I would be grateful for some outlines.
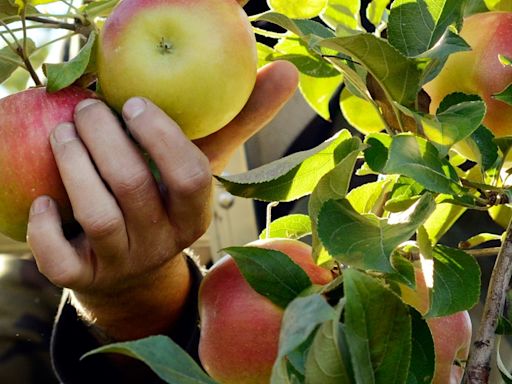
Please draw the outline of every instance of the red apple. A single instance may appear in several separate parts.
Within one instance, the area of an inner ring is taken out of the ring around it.
[[[470,317],[467,311],[461,311],[448,316],[438,317],[431,317],[426,320],[433,338],[435,354],[435,367],[434,378],[431,384],[460,384],[464,373],[463,368],[455,363],[457,361],[465,362],[467,360],[470,348],[472,333],[472,325]],[[426,286],[424,276],[421,269],[417,268],[415,271],[416,283],[416,289],[413,290],[401,284],[401,295],[403,300],[424,315],[428,312],[430,303],[429,294],[429,288]]]
[[[512,12],[501,12],[497,11],[475,14],[465,19],[460,34],[471,47],[471,51],[454,53],[450,55],[440,74],[430,82],[423,87],[431,98],[430,112],[434,114],[445,95],[455,92],[460,92],[479,95],[485,102],[487,106],[487,111],[483,123],[499,137],[512,134],[512,106],[504,102],[494,99],[493,95],[503,91],[512,81],[512,67],[503,65],[499,59],[499,54],[512,58]]]
[[[134,96],[142,96],[151,100],[175,120],[189,138],[194,139],[208,135],[223,127],[238,114],[250,96],[255,83],[257,68],[257,57],[256,42],[252,27],[245,12],[236,0],[123,0],[108,17],[100,33],[98,48],[98,76],[101,90],[108,104],[119,112],[127,99]]]
[[[284,310],[274,304],[270,300],[254,291],[245,280],[232,257],[227,255],[217,262],[206,275],[199,290],[199,305],[201,324],[201,334],[199,348],[199,354],[201,362],[208,373],[222,384],[269,384],[272,367],[277,356],[279,335]],[[306,272],[314,284],[326,284],[332,280],[331,272],[315,264],[312,258],[311,249],[307,244],[292,239],[271,239],[255,241],[248,245],[277,250],[286,254]]]
[[[48,195],[55,199],[59,207],[64,222],[72,220],[72,214],[67,195],[61,180],[49,143],[49,133],[60,123],[73,121],[74,107],[83,99],[94,97],[94,93],[88,90],[76,87],[70,87],[55,93],[47,93],[45,88],[40,87],[26,90],[0,99],[0,232],[18,241],[25,241],[29,210],[32,202],[37,196]]]

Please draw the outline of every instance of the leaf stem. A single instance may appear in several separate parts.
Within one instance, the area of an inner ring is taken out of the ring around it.
[[[491,367],[491,357],[494,349],[496,337],[495,331],[498,324],[498,320],[504,308],[506,291],[508,288],[512,273],[512,219],[508,226],[504,240],[498,254],[492,273],[490,280],[483,312],[479,328],[474,342],[473,342],[465,373],[464,383],[469,384],[488,384]]]

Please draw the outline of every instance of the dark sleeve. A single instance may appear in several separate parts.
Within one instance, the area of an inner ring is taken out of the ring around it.
[[[50,352],[54,369],[60,383],[68,384],[135,383],[163,383],[149,368],[137,360],[117,355],[101,354],[93,355],[82,360],[81,357],[87,352],[100,346],[100,342],[93,334],[91,327],[82,321],[69,301],[69,295],[66,291],[63,295],[53,330]],[[202,277],[202,272],[195,261],[187,257],[188,264],[192,274],[193,282],[185,310],[177,325],[169,336],[184,349],[198,362],[199,320],[197,301],[199,284]],[[117,363],[112,362],[114,357]]]

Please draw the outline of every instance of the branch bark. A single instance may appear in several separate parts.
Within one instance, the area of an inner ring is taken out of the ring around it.
[[[504,308],[506,292],[512,275],[512,220],[508,226],[505,238],[497,257],[490,280],[482,317],[475,341],[473,343],[465,373],[464,383],[469,384],[488,384],[491,367],[490,363],[495,344],[496,337],[495,332],[498,322],[499,317],[502,313]]]

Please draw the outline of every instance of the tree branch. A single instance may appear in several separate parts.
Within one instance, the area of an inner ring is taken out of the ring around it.
[[[491,357],[494,349],[496,336],[495,332],[498,322],[499,316],[502,314],[505,302],[506,293],[512,274],[512,220],[508,226],[505,238],[497,257],[490,280],[482,317],[475,341],[473,343],[465,373],[464,383],[469,384],[488,384],[489,378]]]

